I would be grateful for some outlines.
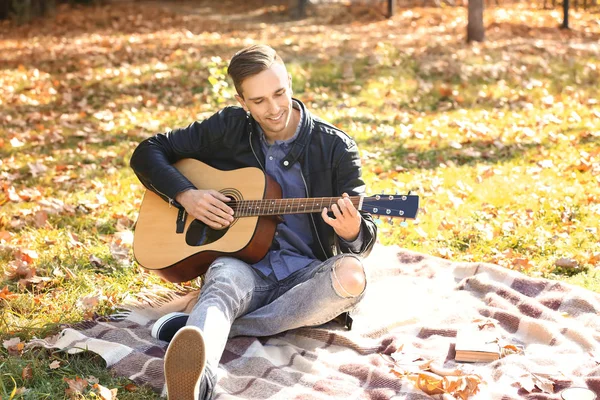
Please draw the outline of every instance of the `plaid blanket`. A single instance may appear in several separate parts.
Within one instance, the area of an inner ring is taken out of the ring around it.
[[[477,374],[482,380],[473,399],[560,399],[561,390],[572,386],[589,388],[600,396],[600,295],[557,281],[531,278],[492,264],[454,262],[393,247],[378,246],[365,262],[369,277],[367,295],[352,315],[354,322],[350,332],[334,321],[318,328],[304,328],[267,338],[240,337],[229,340],[220,365],[216,399],[412,399],[451,398],[448,394],[427,395],[412,377],[426,360],[435,363],[439,368],[454,370],[458,365],[462,374]],[[150,337],[151,324],[166,312],[191,310],[197,294],[179,295],[162,290],[142,299],[145,306],[132,307],[125,313],[109,320],[87,322],[78,327],[65,329],[58,337],[41,340],[37,344],[74,353],[85,349],[101,355],[116,374],[127,377],[138,384],[145,384],[164,394],[163,361],[166,344]],[[473,323],[494,325],[502,340],[523,348],[524,352],[486,363],[460,364],[454,361],[454,345],[457,329]]]

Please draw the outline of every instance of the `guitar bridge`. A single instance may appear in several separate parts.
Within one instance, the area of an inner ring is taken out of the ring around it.
[[[181,234],[184,232],[185,224],[187,217],[187,212],[183,209],[179,209],[176,221],[176,232],[177,234]]]

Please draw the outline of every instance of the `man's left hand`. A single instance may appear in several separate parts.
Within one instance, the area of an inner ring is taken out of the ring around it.
[[[337,203],[332,205],[331,208],[335,218],[332,218],[327,215],[328,210],[326,206],[322,212],[322,218],[328,225],[332,226],[337,235],[346,241],[351,242],[357,238],[359,234],[362,220],[361,215],[351,201],[348,194],[344,193]]]

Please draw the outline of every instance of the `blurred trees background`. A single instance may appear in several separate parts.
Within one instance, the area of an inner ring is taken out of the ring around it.
[[[399,6],[406,7],[433,5],[439,7],[446,6],[458,7],[463,6],[468,8],[467,41],[483,41],[485,37],[485,31],[483,15],[486,4],[493,3],[498,6],[502,3],[515,3],[523,0],[345,0],[351,4],[355,2],[366,4],[380,10],[385,9],[384,14],[388,17],[392,17]],[[57,5],[61,3],[78,4],[108,4],[112,0],[0,0],[0,20],[12,19],[18,23],[28,22],[35,18],[54,14],[57,9]],[[308,7],[323,1],[337,1],[335,0],[280,0],[281,3],[288,4],[291,17],[301,19],[306,17]],[[544,9],[553,8],[560,4],[563,9],[563,28],[568,28],[569,0],[528,0],[533,4],[543,5]],[[593,9],[597,12],[598,0],[581,0],[584,10]],[[580,6],[580,0],[571,0],[576,11]],[[271,1],[277,3],[277,0]]]
[[[0,20],[4,19],[13,18],[19,22],[25,22],[37,17],[44,16],[53,13],[56,7],[57,3],[64,3],[101,4],[107,0],[0,0]]]

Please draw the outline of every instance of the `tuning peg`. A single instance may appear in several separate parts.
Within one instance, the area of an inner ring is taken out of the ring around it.
[[[394,221],[393,218],[389,217],[387,222],[391,225],[394,225]]]
[[[406,223],[406,218],[404,219],[400,222],[400,226],[405,227],[409,226],[408,225],[407,221]]]
[[[382,222],[379,217],[374,217],[374,222],[377,226],[381,226],[382,224]]]

